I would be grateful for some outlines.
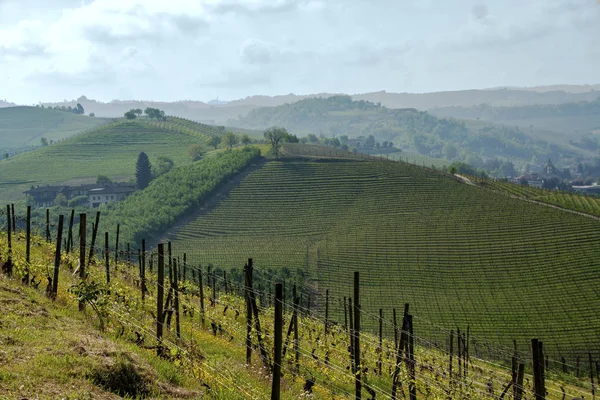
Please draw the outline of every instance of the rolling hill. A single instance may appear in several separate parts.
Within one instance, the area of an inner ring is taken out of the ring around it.
[[[392,109],[366,101],[354,101],[348,96],[335,96],[330,98],[307,99],[295,103],[253,110],[246,117],[230,121],[230,125],[258,129],[263,129],[270,126],[281,126],[299,135],[311,133],[328,137],[345,135],[351,138],[372,135],[379,142],[392,141],[395,147],[432,157],[465,160],[474,156],[484,160],[498,158],[511,161],[519,166],[529,163],[546,162],[549,157],[562,166],[570,166],[585,157],[592,157],[591,153],[568,143],[558,144],[532,134],[527,130],[495,123],[473,120],[460,120],[452,118],[440,118],[428,112],[423,112],[412,109]]]
[[[84,131],[92,129],[106,123],[105,119],[90,117],[57,110],[34,107],[19,106],[0,108],[0,151],[7,151],[28,146],[38,146],[42,137],[55,141],[59,141]]]
[[[451,327],[470,328],[471,334],[481,340],[473,344],[474,352],[480,356],[510,347],[514,338],[523,347],[532,336],[544,340],[546,350],[554,360],[562,355],[572,362],[600,342],[600,323],[594,314],[600,303],[597,274],[600,237],[597,220],[512,198],[481,187],[465,184],[448,175],[406,163],[338,160],[298,160],[296,156],[288,161],[272,161],[251,172],[216,205],[200,211],[199,216],[173,231],[174,244],[194,263],[211,264],[225,269],[238,268],[251,256],[259,267],[307,277],[309,283],[303,293],[313,293],[313,307],[322,305],[326,288],[334,299],[329,312],[343,319],[342,297],[352,294],[351,271],[360,271],[364,285],[362,307],[374,317],[380,307],[387,314],[407,301],[419,317],[419,333],[434,343],[443,343]],[[374,318],[364,322],[371,330],[377,326]]]
[[[55,144],[0,161],[0,200],[11,201],[24,197],[22,192],[33,185],[44,185],[48,184],[94,182],[98,175],[104,175],[116,180],[133,180],[138,154],[143,151],[147,153],[151,161],[158,156],[168,156],[178,165],[189,163],[188,149],[192,144],[203,143],[202,129],[193,129],[197,124],[192,123],[186,128],[184,122],[178,123],[169,122],[119,121],[98,128],[92,131],[69,138]]]

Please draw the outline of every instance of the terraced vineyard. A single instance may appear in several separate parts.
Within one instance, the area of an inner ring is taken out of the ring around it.
[[[600,252],[600,231],[596,220],[511,198],[483,188],[462,184],[441,174],[409,164],[386,162],[337,162],[269,162],[251,173],[216,206],[180,228],[176,235],[175,246],[194,262],[211,263],[224,268],[243,266],[246,257],[253,257],[258,267],[304,271],[313,279],[311,286],[321,297],[327,287],[335,299],[332,312],[343,319],[340,297],[351,294],[351,271],[360,270],[364,310],[375,315],[380,307],[387,314],[407,301],[418,318],[419,333],[432,342],[445,343],[448,329],[469,325],[474,338],[473,353],[482,356],[493,347],[511,345],[514,337],[523,349],[532,337],[540,337],[552,359],[564,355],[569,360],[595,349],[600,341],[600,320],[595,316],[600,303],[598,267]],[[314,304],[323,305],[322,298],[316,298]],[[366,325],[374,328],[374,319]]]
[[[149,126],[136,122],[117,122],[69,139],[57,144],[41,148],[33,152],[22,154],[7,160],[0,161],[0,199],[7,201],[23,197],[22,191],[27,189],[32,185],[50,184],[83,179],[93,180],[100,174],[119,179],[132,179],[135,172],[135,165],[138,155],[142,151],[146,152],[151,160],[155,156],[167,156],[173,159],[177,166],[189,162],[187,151],[191,144],[201,142],[196,137]]]
[[[582,195],[582,194],[541,189],[512,183],[504,181],[484,180],[473,178],[478,184],[500,192],[530,200],[538,201],[563,208],[600,217],[600,197]]]

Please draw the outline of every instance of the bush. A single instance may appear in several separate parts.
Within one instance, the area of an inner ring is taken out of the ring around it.
[[[88,197],[86,196],[77,196],[68,201],[68,207],[74,207],[83,206],[87,204],[88,202]]]

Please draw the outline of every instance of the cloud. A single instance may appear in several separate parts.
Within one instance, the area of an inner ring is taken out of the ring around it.
[[[278,60],[282,53],[280,49],[275,44],[260,40],[261,39],[247,39],[242,44],[239,51],[239,55],[242,62],[252,65],[258,65],[269,64]]]
[[[209,10],[217,14],[221,14],[230,13],[250,15],[269,13],[280,13],[289,12],[301,7],[304,7],[317,2],[308,0],[236,0],[222,0],[218,1],[210,1],[206,2]]]

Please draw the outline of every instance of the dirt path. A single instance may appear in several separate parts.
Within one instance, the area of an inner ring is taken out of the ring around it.
[[[515,195],[510,195],[510,197],[524,201],[552,208],[571,213],[583,216],[591,219],[600,221],[600,217],[599,217],[589,214],[582,212],[561,207],[560,206],[547,203],[535,200],[528,199]]]

